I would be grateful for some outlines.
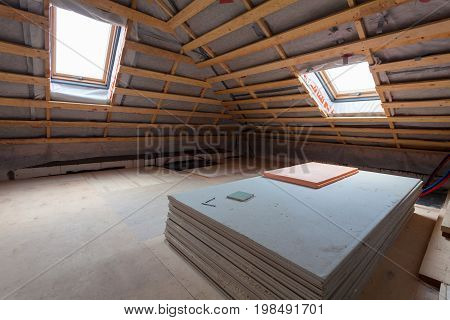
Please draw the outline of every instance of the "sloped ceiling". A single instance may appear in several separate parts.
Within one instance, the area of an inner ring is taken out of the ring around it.
[[[0,78],[0,144],[101,143],[118,141],[130,143],[136,141],[136,128],[141,128],[140,134],[153,127],[164,126],[175,127],[208,125],[219,126],[229,130],[241,126],[267,137],[272,130],[283,131],[276,139],[302,138],[301,126],[313,128],[307,140],[325,143],[371,145],[393,148],[411,148],[427,150],[450,150],[450,3],[445,0],[415,1],[399,0],[375,0],[369,1],[335,0],[297,1],[277,0],[263,1],[235,0],[230,3],[200,0],[79,1],[128,18],[128,39],[123,51],[122,64],[111,106],[98,106],[51,101],[47,88],[49,84],[47,63],[49,59],[45,38],[48,30],[47,1],[6,0],[0,4]],[[381,117],[330,117],[321,112],[298,79],[298,75],[313,68],[343,64],[344,56],[368,60],[386,113]],[[137,38],[130,35],[133,26],[137,28]],[[145,16],[156,18],[150,21]]]

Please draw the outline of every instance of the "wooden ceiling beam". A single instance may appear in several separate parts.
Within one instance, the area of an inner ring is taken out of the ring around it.
[[[129,40],[126,40],[124,50],[131,50],[146,54],[148,55],[160,57],[174,61],[182,62],[190,64],[194,64],[194,60],[191,57],[181,54],[167,50],[155,47],[145,44]]]
[[[128,113],[132,114],[153,115],[182,116],[194,117],[213,118],[230,119],[232,115],[210,112],[197,112],[182,110],[154,109],[156,108],[142,107],[112,106],[108,105],[92,104],[65,102],[27,99],[9,98],[0,98],[0,106],[9,107],[30,108],[30,107],[46,109],[76,110],[94,112]]]
[[[410,59],[393,62],[387,63],[377,64],[370,66],[371,70],[374,72],[386,72],[400,70],[409,69],[413,69],[417,68],[430,66],[450,63],[450,54],[439,54],[423,57],[419,57],[414,59]]]
[[[274,114],[300,112],[319,112],[317,108],[318,107],[305,106],[304,107],[300,107],[280,108],[256,109],[244,110],[237,110],[229,111],[228,113],[232,115],[243,114]]]
[[[285,60],[277,61],[239,70],[226,74],[209,78],[207,81],[211,83],[223,81],[271,71],[291,66],[337,57],[341,57],[346,54],[364,54],[370,50],[377,51],[382,49],[400,46],[437,39],[450,37],[450,19],[445,19],[424,25],[399,31],[389,33],[364,40],[360,40],[349,43],[304,54],[292,57]]]
[[[121,65],[119,73],[131,74],[130,75],[141,77],[156,79],[164,81],[168,81],[172,82],[181,83],[198,87],[209,88],[213,87],[208,82],[200,80],[168,74],[158,72],[144,69],[131,67]]]
[[[186,138],[193,139],[187,135],[178,135],[176,136],[164,136],[142,137],[81,137],[59,138],[22,138],[4,139],[0,139],[0,145],[11,145],[34,144],[54,144],[77,143],[91,143],[114,142],[136,142],[140,140],[144,142],[149,139],[158,140],[165,140],[188,139]],[[201,135],[194,135],[199,138],[204,137],[209,140],[212,139],[217,139],[221,136]]]
[[[258,98],[251,99],[247,99],[228,101],[224,101],[223,104],[225,106],[232,106],[242,104],[248,104],[266,102],[292,101],[309,99],[309,94],[292,94],[290,95],[274,96]]]
[[[126,88],[121,88],[117,87],[115,91],[118,94],[135,96],[139,96],[149,98],[168,100],[190,102],[207,104],[218,105],[222,106],[222,101],[218,100],[206,98],[202,98],[193,96],[189,96],[174,94],[163,93],[143,90],[139,90]]]
[[[277,81],[262,83],[251,85],[240,87],[238,87],[222,90],[217,91],[214,93],[219,94],[226,94],[241,93],[245,93],[251,90],[256,92],[257,91],[268,89],[272,89],[276,88],[294,86],[301,86],[298,79],[296,78],[292,78],[294,79],[289,79],[285,80]]]
[[[304,135],[292,134],[281,134],[281,136],[268,134],[259,134],[273,139],[294,138],[303,138],[307,140],[328,140],[339,141],[343,139],[350,142],[360,142],[379,143],[390,144],[395,145],[397,142],[402,145],[407,145],[411,146],[424,147],[450,148],[450,141],[433,141],[429,140],[407,139],[380,138],[372,137],[362,137],[340,136],[314,135],[308,134]]]
[[[450,116],[392,116],[390,117],[332,117],[322,118],[314,117],[280,118],[276,118],[270,119],[264,118],[254,119],[256,118],[248,119],[234,119],[240,122],[245,122],[288,123],[337,123],[341,122],[348,123],[374,123],[405,122],[416,123],[420,122],[425,123],[450,123]]]
[[[377,0],[375,1],[371,1],[349,9],[344,10],[340,12],[294,28],[284,32],[246,46],[241,47],[211,59],[200,62],[196,65],[200,67],[204,67],[227,61],[269,48],[275,45],[278,45],[328,29],[347,23],[352,22],[365,16],[371,15],[376,13],[407,2],[412,0]]]
[[[211,42],[230,33],[247,25],[255,22],[259,19],[286,7],[298,1],[296,0],[268,0],[258,6],[227,22],[222,24],[221,25],[183,46],[183,50],[189,51]]]
[[[285,131],[299,131],[299,133],[312,132],[335,132],[337,131],[345,133],[351,132],[358,133],[368,133],[389,134],[393,131],[398,134],[407,134],[430,135],[445,135],[450,136],[450,129],[404,129],[379,128],[357,127],[346,127],[342,126],[336,127],[329,127],[307,126],[290,126],[286,127],[268,126],[257,126],[256,129],[263,130],[272,132]]]
[[[381,92],[390,91],[416,90],[438,89],[443,88],[450,88],[450,80],[445,79],[445,80],[420,81],[403,83],[399,83],[385,84],[376,86],[377,91]]]
[[[82,3],[105,11],[113,13],[139,23],[145,24],[145,25],[156,28],[162,31],[169,33],[174,33],[174,30],[169,26],[167,22],[160,20],[145,13],[128,7],[120,4],[113,1],[107,0],[77,0]]]
[[[44,59],[42,60],[48,59],[49,53],[47,50],[34,48],[28,46],[20,45],[2,41],[0,41],[0,52],[10,54],[29,57]]]
[[[194,0],[179,12],[171,18],[168,22],[169,27],[173,29],[174,29],[182,24],[186,21],[205,9],[216,1],[217,0]]]
[[[19,9],[17,9],[7,5],[0,4],[0,17],[3,17],[9,19],[36,25],[47,30],[49,26],[49,21],[47,17],[27,11]]]
[[[49,84],[48,78],[44,77],[34,76],[22,74],[10,73],[4,72],[0,72],[0,81],[16,83],[23,84],[35,85],[48,86]]]
[[[438,108],[443,107],[445,108],[450,107],[450,99],[437,99],[435,100],[431,100],[409,101],[404,101],[386,102],[382,103],[382,107],[385,108],[397,109],[404,108]]]

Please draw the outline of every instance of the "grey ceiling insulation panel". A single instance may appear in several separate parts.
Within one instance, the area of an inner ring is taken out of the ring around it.
[[[306,23],[316,20],[325,16],[339,11],[340,10],[348,8],[348,4],[346,0],[336,0],[332,1],[326,0],[317,0],[313,1],[307,0],[303,0],[292,4],[291,5],[271,14],[265,18],[271,30],[275,34],[277,34]]]
[[[157,101],[159,99],[153,99],[145,97],[139,96],[134,96],[126,95],[128,96],[124,96],[122,103],[123,106],[138,107],[156,107]]]
[[[352,23],[348,24],[339,25],[336,29],[330,30],[326,30],[316,33],[310,35],[305,37],[281,44],[286,52],[289,57],[295,56],[319,50],[358,40],[359,38],[356,31],[355,31]]]
[[[0,135],[1,137],[6,139],[11,138],[37,138],[44,137],[45,135],[45,128],[35,128],[24,126],[16,127],[4,126],[6,127],[1,126],[0,129]]]
[[[433,66],[407,70],[387,72],[387,75],[389,79],[389,83],[394,83],[410,82],[431,80],[450,79],[450,64],[445,65],[441,65],[438,67],[433,67]]]
[[[82,127],[78,128],[66,127],[52,127],[52,136],[56,138],[75,137],[103,137],[103,129],[101,128]]]
[[[52,109],[51,112],[52,120],[55,121],[75,121],[73,120],[80,121],[106,121],[106,112],[97,112],[77,110]],[[44,110],[41,111],[45,114]]]
[[[45,119],[45,111],[44,109],[32,108],[20,108],[3,106],[1,107],[0,108],[0,119],[12,119],[17,120],[15,119],[28,120],[32,119],[35,120],[41,120]]]
[[[112,113],[111,116],[111,121],[114,122],[128,122],[145,123],[149,123],[152,116],[151,114],[143,115],[145,114],[141,114],[121,113]]]
[[[155,56],[149,56],[138,52],[136,55],[135,64],[136,67],[164,73],[169,73],[171,69],[172,65],[173,62],[167,59],[161,57]]]
[[[220,1],[215,1],[214,3],[187,21],[187,23],[197,36],[200,36],[210,31],[245,12],[247,11],[241,1],[235,1],[232,3],[222,4],[218,2]]]
[[[227,62],[227,65],[233,70],[239,70],[254,66],[263,64],[279,60],[280,56],[274,48],[269,48],[241,57],[236,58]]]
[[[405,46],[386,49],[375,51],[374,56],[378,57],[384,63],[388,62],[392,62],[401,60],[412,59],[419,57],[423,57],[434,54],[447,53],[449,49],[450,45],[450,39],[444,39],[436,39]]]
[[[256,23],[252,23],[242,27],[235,31],[229,33],[207,44],[216,55],[220,55],[222,54],[252,43],[265,38],[264,34]]]
[[[165,81],[156,79],[140,77],[136,76],[132,76],[128,85],[126,88],[142,90],[147,91],[161,92],[163,89]]]
[[[394,100],[405,101],[414,100],[441,99],[450,98],[450,88],[434,89],[424,89],[419,88],[412,90],[393,91],[391,94]]]
[[[381,32],[386,33],[402,29],[405,29],[417,25],[446,18],[450,15],[450,7],[447,0],[432,0],[428,1],[411,1],[396,7],[391,8],[384,13],[386,14],[375,14],[364,19],[364,23],[369,37],[374,36]]]
[[[168,93],[181,95],[197,97],[199,96],[202,89],[199,87],[185,84],[181,83],[171,82],[169,88]]]

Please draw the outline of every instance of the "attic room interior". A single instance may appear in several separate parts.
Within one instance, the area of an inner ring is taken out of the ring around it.
[[[0,298],[9,300],[361,300],[450,300],[450,4],[449,0],[129,0],[0,0]]]

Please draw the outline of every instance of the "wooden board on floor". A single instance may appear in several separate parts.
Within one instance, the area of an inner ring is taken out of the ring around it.
[[[430,241],[419,272],[420,276],[428,283],[437,287],[438,288],[442,282],[446,283],[450,283],[450,240],[442,236],[441,231],[441,226],[443,218],[439,216],[434,229]]]
[[[450,300],[450,286],[444,283],[441,283],[439,295],[439,300]]]
[[[268,178],[317,189],[355,174],[359,171],[357,168],[325,164],[313,162],[303,164],[269,171],[265,171],[263,175]]]
[[[441,231],[443,236],[449,238],[450,238],[450,190],[447,194],[446,200],[441,210],[441,214],[443,218],[443,221],[441,227]]]

